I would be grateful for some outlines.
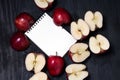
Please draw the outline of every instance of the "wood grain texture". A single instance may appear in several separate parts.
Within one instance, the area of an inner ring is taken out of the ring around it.
[[[69,11],[72,16],[73,20],[77,20],[79,18],[84,18],[84,16],[85,12],[89,10],[96,11],[98,10],[99,11],[103,14],[104,18],[104,22],[103,29],[97,30],[97,31],[90,34],[90,36],[100,33],[107,37],[109,40],[111,44],[111,47],[107,53],[103,55],[95,55],[91,53],[91,55],[89,59],[83,63],[87,65],[87,69],[89,72],[89,77],[85,80],[120,80],[120,75],[119,77],[120,71],[120,36],[119,38],[120,32],[120,6],[119,8],[120,1],[118,0],[54,0],[57,2],[56,3],[51,10],[46,11],[48,14],[52,16],[52,11],[53,13],[54,8],[59,7],[63,7],[65,8]],[[26,50],[24,51],[18,52],[12,49],[10,45],[10,37],[11,37],[13,33],[17,31],[14,24],[14,20],[17,15],[22,12],[27,12],[29,13],[37,20],[45,11],[40,10],[36,5],[35,5],[33,0],[0,0],[0,80],[27,80],[34,74],[26,71],[24,63],[25,55],[26,57],[27,53],[33,51],[38,52],[42,52],[35,44],[31,42],[31,46]],[[58,77],[52,77],[48,74],[51,80],[66,80],[66,77],[64,72],[63,74]],[[65,55],[64,58],[66,62],[66,66],[72,63],[71,61],[68,57],[68,55]],[[64,26],[65,29],[69,31],[69,26]],[[88,43],[89,36],[84,42]],[[46,69],[45,72],[47,72],[48,73]]]

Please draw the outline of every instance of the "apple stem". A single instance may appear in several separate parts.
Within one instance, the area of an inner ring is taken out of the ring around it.
[[[58,53],[56,51],[56,56],[58,56]]]

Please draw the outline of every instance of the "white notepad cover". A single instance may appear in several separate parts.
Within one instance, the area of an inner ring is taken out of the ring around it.
[[[39,48],[49,56],[54,55],[56,55],[56,51],[59,56],[63,57],[67,51],[68,51],[71,46],[72,45],[77,41],[72,37],[70,33],[68,32],[63,28],[61,27],[63,26],[56,26],[54,23],[52,18],[46,13],[44,13],[36,22],[29,30],[25,32],[25,36],[26,34]]]

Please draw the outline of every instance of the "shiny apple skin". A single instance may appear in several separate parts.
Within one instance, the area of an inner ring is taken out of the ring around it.
[[[29,39],[23,34],[25,33],[19,32],[15,32],[12,36],[10,40],[11,47],[15,50],[20,51],[22,51],[28,48],[30,44]]]
[[[53,13],[53,20],[56,25],[60,26],[64,24],[69,24],[71,22],[71,18],[70,14],[66,9],[59,7],[55,9]]]
[[[16,27],[19,31],[23,31],[24,32],[28,30],[34,23],[35,22],[33,17],[28,13],[24,12],[21,13],[16,17],[14,22]]]
[[[51,76],[58,76],[62,73],[64,69],[64,63],[65,65],[64,60],[62,57],[58,56],[50,56],[49,58],[48,56],[47,63],[47,67],[48,71]]]

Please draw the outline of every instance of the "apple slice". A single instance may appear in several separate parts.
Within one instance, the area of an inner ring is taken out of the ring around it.
[[[110,45],[110,44],[107,38],[100,34],[97,34],[96,37],[92,37],[94,36],[90,37],[89,41],[89,45],[90,49],[94,54],[98,54],[103,53],[107,50],[109,49]]]
[[[90,30],[89,29],[88,25],[87,24],[84,20],[80,19],[78,19],[77,23],[73,21],[71,24],[71,33],[73,37],[77,40],[80,40],[84,38],[89,35]]]
[[[41,71],[44,67],[46,63],[45,57],[41,54],[34,53],[30,53],[26,56],[25,63],[27,71],[32,71],[33,69],[34,73],[37,73]]]
[[[85,79],[88,75],[88,73],[89,72],[85,71],[86,67],[84,64],[71,64],[67,66],[65,70],[67,74],[68,78],[68,80],[81,80]]]
[[[48,80],[48,78],[47,74],[43,72],[40,72],[35,74],[28,80]]]
[[[88,45],[84,43],[77,43],[73,45],[72,45],[70,49],[69,54],[73,62],[78,62],[76,63],[81,62],[82,62],[86,60],[90,55],[90,52],[88,50]]]
[[[84,19],[88,24],[90,28],[91,31],[94,31],[98,28],[102,28],[103,24],[103,18],[102,14],[98,11],[97,10],[94,14],[92,11],[87,11],[85,15]]]
[[[40,8],[44,10],[48,9],[52,4],[54,1],[55,0],[34,0],[35,4]]]

